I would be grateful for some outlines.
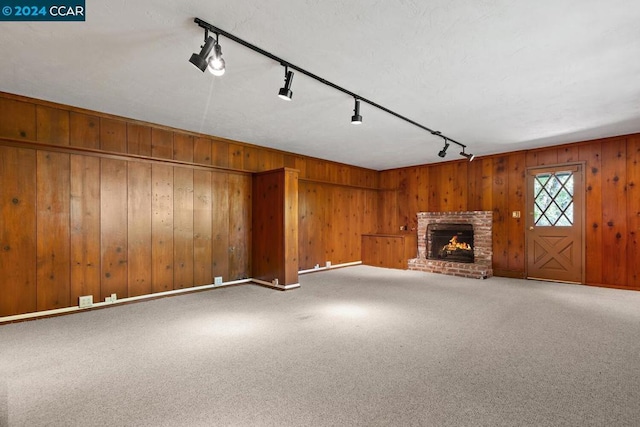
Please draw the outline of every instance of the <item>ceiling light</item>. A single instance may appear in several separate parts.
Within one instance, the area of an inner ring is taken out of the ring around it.
[[[470,161],[474,161],[472,160],[476,157],[475,156],[474,154],[466,153],[464,149],[463,147],[463,149],[460,153],[460,155],[465,157]]]
[[[222,76],[225,72],[225,62],[222,56],[221,47],[216,39],[215,44],[213,48],[214,53],[209,57],[208,62],[208,68],[211,73],[215,76]]]
[[[450,144],[448,142],[447,138],[443,138],[445,139],[445,144],[443,148],[438,154],[439,157],[443,158],[446,156],[446,152]]]
[[[444,148],[438,153],[440,157],[446,157],[446,151],[451,143],[458,145],[463,149],[461,154],[471,160],[474,156],[465,154],[465,145],[451,138],[446,137],[439,132],[432,129],[371,100],[362,97],[351,91],[287,61],[257,46],[203,20],[196,17],[193,21],[205,31],[205,43],[200,53],[192,55],[190,61],[203,72],[208,66],[213,75],[223,75],[225,66],[218,39],[220,35],[274,61],[285,67],[285,85],[278,91],[279,98],[289,101],[293,98],[291,89],[293,74],[287,67],[291,67],[306,76],[354,98],[355,102],[354,114],[352,118],[352,124],[362,124],[362,119],[359,110],[359,103],[362,101],[375,108],[394,116],[435,136],[439,136],[445,140]],[[216,35],[215,39],[208,36],[210,31]],[[208,58],[213,48],[213,56]]]
[[[282,99],[287,101],[291,101],[292,95],[291,86],[294,73],[292,71],[288,71],[288,67],[285,65],[285,83],[284,87],[280,88],[278,96]]]
[[[360,102],[356,97],[355,99],[354,114],[351,119],[351,123],[355,125],[358,125],[362,123],[362,117],[360,114]]]
[[[215,42],[214,37],[205,37],[205,44],[203,45],[199,54],[193,53],[189,61],[193,64],[203,72],[204,72],[207,67],[207,57],[211,51]]]

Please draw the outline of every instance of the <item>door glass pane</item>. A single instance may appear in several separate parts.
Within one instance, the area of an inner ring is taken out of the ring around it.
[[[537,226],[572,226],[574,221],[573,211],[574,178],[572,172],[556,172],[554,173],[543,173],[535,175],[534,180],[534,224]]]

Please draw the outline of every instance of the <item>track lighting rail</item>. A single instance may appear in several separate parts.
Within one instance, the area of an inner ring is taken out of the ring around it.
[[[365,103],[426,131],[433,135],[443,138],[447,142],[453,143],[465,149],[466,145],[459,142],[441,133],[419,123],[381,105],[344,88],[277,56],[236,36],[221,29],[197,17],[193,21],[203,29],[225,37],[279,63],[284,66],[299,72],[317,81],[335,89]]]

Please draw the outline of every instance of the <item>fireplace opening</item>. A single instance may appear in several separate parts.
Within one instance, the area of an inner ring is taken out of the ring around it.
[[[474,233],[472,224],[436,223],[432,223],[427,225],[427,259],[442,260],[467,263],[474,263]]]

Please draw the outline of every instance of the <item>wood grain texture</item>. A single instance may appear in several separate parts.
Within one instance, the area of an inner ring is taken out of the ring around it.
[[[76,147],[80,147],[92,149],[100,149],[100,118],[96,116],[70,111],[70,145]]]
[[[0,272],[0,291],[2,295],[0,299],[0,317],[37,311],[36,252],[36,150],[0,146],[0,225]]]
[[[390,235],[383,235],[365,234],[361,236],[362,242],[362,260],[363,264],[386,268],[403,269],[407,269],[408,259],[415,258],[417,254],[417,236],[414,234]]]
[[[626,285],[627,256],[625,256],[627,248],[627,219],[626,210],[627,206],[626,185],[626,139],[618,139],[602,144],[602,207],[603,239],[602,256],[606,256],[606,260],[603,264],[603,279],[604,283],[618,284],[622,286]]]
[[[602,255],[603,241],[602,194],[602,163],[601,158],[602,146],[602,142],[594,142],[588,145],[579,146],[579,160],[585,162],[586,167],[584,172],[585,178],[585,242],[585,257],[588,261],[585,266],[585,282],[591,284],[599,284],[603,283],[603,259]]]
[[[285,193],[284,170],[280,170],[253,175],[252,204],[252,277],[270,282],[276,278],[284,284],[285,268],[284,217]]]
[[[70,144],[70,116],[68,111],[58,109],[46,106],[38,105],[36,109],[37,135],[37,140],[44,143],[56,145],[67,146]]]
[[[173,159],[173,132],[166,130],[156,128],[152,128],[151,155],[152,157],[164,159]]]
[[[228,179],[228,193],[229,201],[228,205],[229,219],[229,228],[228,232],[229,238],[229,276],[230,280],[249,278],[252,270],[251,265],[251,259],[252,235],[251,227],[252,209],[252,181],[251,176],[235,174],[229,174]]]
[[[127,123],[127,153],[132,154],[149,157],[151,156],[151,127],[135,123]]]
[[[174,256],[174,289],[177,289],[194,286],[194,201],[193,176],[193,170],[186,168],[174,167]]]
[[[194,286],[212,284],[214,279],[213,273],[212,252],[212,217],[213,213],[212,202],[212,173],[208,171],[194,170],[193,224],[194,229],[193,242]],[[227,225],[224,230],[229,230]]]
[[[212,273],[213,277],[223,277],[223,281],[227,281],[231,280],[230,265],[229,261],[232,250],[230,246],[230,234],[232,231],[230,220],[229,199],[229,174],[218,172],[212,172],[212,245]]]
[[[173,252],[173,206],[174,202],[173,177],[173,167],[164,165],[154,164],[152,168],[152,287],[153,293],[173,290],[173,269],[174,265]]]
[[[105,151],[120,153],[127,153],[127,124],[125,121],[106,118],[100,118],[100,148]]]
[[[507,266],[509,270],[516,272],[522,272],[526,269],[525,244],[525,237],[526,208],[525,204],[526,182],[526,155],[523,153],[515,153],[509,156],[508,174],[507,178],[508,182],[508,191],[507,210],[505,216],[505,220],[507,224],[508,239],[507,243],[508,251],[508,257]],[[513,218],[512,213],[517,211],[521,213],[519,218]],[[525,277],[523,273],[521,277]]]
[[[178,132],[174,132],[173,139],[173,159],[190,163],[194,161],[194,137],[190,135],[183,134]]]
[[[194,140],[194,148],[193,161],[200,164],[211,165],[212,163],[212,142],[211,138],[200,137],[196,137]]]
[[[37,307],[38,311],[67,307],[72,304],[70,300],[70,158],[68,154],[41,151],[37,152]]]
[[[128,166],[127,187],[127,208],[128,276],[128,296],[138,296],[152,293],[152,180],[152,164],[129,162]]]
[[[628,224],[627,261],[627,285],[632,288],[640,288],[640,134],[627,138],[627,208],[626,208]]]
[[[501,156],[493,159],[493,180],[492,184],[493,214],[493,265],[494,271],[509,271],[509,260],[508,251],[509,247],[508,240],[508,227],[507,223],[508,215],[508,166],[509,156]]]
[[[71,173],[70,201],[71,229],[70,233],[71,267],[71,304],[77,304],[80,296],[92,295],[96,303],[101,300],[101,250],[100,246],[101,236],[100,173],[100,158],[85,156],[71,155],[70,159]]]
[[[127,262],[128,258],[127,243],[128,236],[127,229],[128,220],[127,211],[128,198],[127,193],[127,165],[125,161],[109,159],[101,159],[100,201],[101,247],[101,301],[115,293],[118,298],[128,297],[128,269]]]
[[[32,103],[13,100],[0,97],[0,137],[24,140],[36,140],[37,133],[36,130],[36,106]]]

